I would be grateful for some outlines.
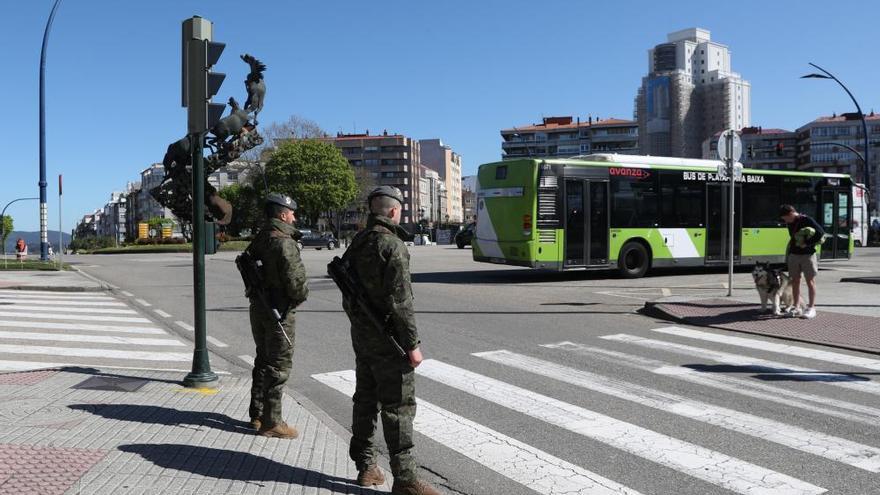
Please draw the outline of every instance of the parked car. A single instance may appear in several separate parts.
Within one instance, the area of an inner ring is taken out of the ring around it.
[[[475,234],[475,223],[471,223],[457,233],[454,238],[455,243],[459,249],[463,249],[466,246],[472,244],[472,241]]]
[[[339,246],[339,242],[331,232],[316,232],[309,229],[300,229],[302,236],[299,242],[302,247],[313,247],[320,250],[326,247],[329,251]]]

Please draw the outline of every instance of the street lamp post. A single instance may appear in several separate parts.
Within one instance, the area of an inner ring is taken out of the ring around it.
[[[830,79],[835,81],[841,86],[851,99],[855,106],[862,123],[863,131],[864,145],[863,155],[859,157],[863,160],[864,165],[862,178],[864,183],[867,187],[869,194],[872,184],[870,183],[871,175],[869,172],[869,140],[866,120],[865,115],[862,111],[859,104],[849,89],[838,79],[831,73],[819,66],[813,63],[808,64],[822,72],[822,74],[816,73],[812,73],[800,77],[807,78]],[[846,148],[851,149],[847,145]]]
[[[38,200],[41,198],[35,197],[26,197],[24,198],[18,198],[11,201],[6,204],[0,213],[0,239],[3,243],[4,268],[7,268],[6,252],[5,245],[6,247],[5,236],[5,212],[8,207],[12,204],[19,201],[28,200]]]
[[[45,140],[45,76],[46,54],[48,42],[48,38],[55,15],[61,0],[55,0],[54,4],[47,22],[44,32],[42,43],[39,76],[39,176],[40,224],[41,238],[40,243],[41,261],[48,261],[48,229],[47,190]]]

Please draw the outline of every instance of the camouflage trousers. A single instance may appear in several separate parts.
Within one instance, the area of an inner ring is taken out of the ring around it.
[[[265,311],[261,305],[252,302],[250,308],[250,322],[256,349],[256,355],[252,376],[251,400],[249,409],[250,419],[260,419],[262,424],[270,427],[283,421],[282,410],[283,389],[288,379],[292,365],[293,348],[279,331],[273,317]],[[283,327],[291,342],[295,342],[295,312],[289,311],[283,323]]]
[[[353,399],[352,439],[350,445],[350,456],[359,470],[376,463],[377,450],[373,440],[381,405],[381,416],[385,440],[390,456],[392,473],[396,481],[413,481],[417,478],[416,464],[413,454],[413,422],[416,411],[414,369],[397,355],[392,358],[368,356],[356,351],[356,389]]]

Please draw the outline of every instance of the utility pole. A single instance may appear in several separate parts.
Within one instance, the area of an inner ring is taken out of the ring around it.
[[[40,231],[41,261],[48,261],[47,188],[48,184],[46,176],[45,115],[45,75],[46,55],[49,35],[55,15],[61,0],[55,0],[54,4],[47,22],[44,32],[42,43],[39,76],[39,179],[40,221]]]
[[[226,45],[212,41],[213,24],[206,19],[195,16],[184,21],[182,28],[182,105],[188,108],[188,131],[191,147],[193,221],[193,278],[194,300],[194,325],[195,343],[192,370],[182,381],[185,386],[194,388],[215,386],[218,380],[217,375],[211,371],[206,337],[205,256],[206,235],[204,193],[205,174],[203,150],[206,133],[219,120],[225,105],[211,103],[211,98],[219,89],[226,75],[211,72],[210,68],[217,62]]]
[[[728,297],[732,297],[733,283],[734,261],[735,239],[734,241],[735,229],[735,187],[736,179],[734,171],[734,143],[735,131],[730,129],[727,141],[727,157],[726,162],[727,172],[729,176],[730,189],[729,196],[729,225],[728,254],[729,258],[728,277]]]

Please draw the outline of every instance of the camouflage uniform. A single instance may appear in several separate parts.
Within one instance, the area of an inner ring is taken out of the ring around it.
[[[309,293],[305,269],[300,257],[300,251],[297,241],[300,235],[296,228],[276,218],[271,218],[253,241],[248,249],[258,259],[262,261],[266,293],[274,307],[284,316],[283,327],[292,343],[295,337],[295,308],[305,301]],[[283,422],[281,404],[283,388],[288,378],[292,364],[293,348],[278,330],[274,319],[256,299],[252,298],[250,305],[250,321],[256,348],[251,395],[250,414],[251,419],[260,419],[264,428]]]
[[[356,389],[353,399],[352,439],[350,446],[350,456],[356,464],[359,471],[375,464],[377,453],[373,440],[380,403],[384,434],[391,460],[391,468],[396,482],[416,481],[416,465],[413,455],[413,421],[416,410],[414,383],[414,371],[408,361],[401,357],[383,334],[372,325],[359,308],[350,301],[344,300],[343,305],[351,321],[351,336],[356,358]],[[407,351],[415,349],[419,344],[414,315],[409,266],[409,254],[403,241],[412,237],[386,217],[371,215],[365,229],[355,237],[346,255],[370,296],[372,306],[381,314],[388,315],[387,323],[400,346]]]

